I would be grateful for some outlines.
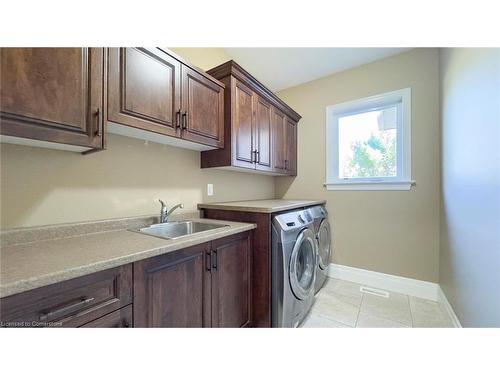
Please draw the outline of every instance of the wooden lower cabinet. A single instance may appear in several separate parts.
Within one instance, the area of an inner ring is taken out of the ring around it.
[[[247,231],[155,257],[10,296],[0,299],[0,321],[2,327],[97,327],[101,328],[124,327],[247,327],[253,326],[252,311],[252,251],[253,231]]]
[[[250,280],[251,300],[251,327],[258,327],[267,328],[271,327],[271,214],[240,211],[231,211],[211,209],[202,209],[202,217],[211,219],[255,223],[258,227],[252,231],[252,244],[250,248],[251,264],[251,276]]]
[[[245,232],[168,254],[163,255],[134,263],[134,327],[249,327],[252,323],[251,246],[252,236],[251,232]]]
[[[158,256],[134,263],[134,327],[203,327],[210,326],[210,266],[207,261],[210,250],[210,243],[206,243],[168,254]]]
[[[227,238],[223,238],[212,242],[212,257],[214,258],[212,264],[216,266],[212,268],[212,327],[230,327],[234,328],[251,326],[252,320],[252,287],[251,283],[252,239],[248,232]]]

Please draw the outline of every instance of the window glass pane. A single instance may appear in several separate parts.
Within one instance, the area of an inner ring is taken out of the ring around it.
[[[344,116],[339,118],[339,178],[393,177],[397,176],[397,155],[396,151],[397,135],[397,106],[392,106],[379,110],[375,110],[353,115]]]

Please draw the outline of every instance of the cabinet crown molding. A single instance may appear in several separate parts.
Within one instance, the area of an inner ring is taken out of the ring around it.
[[[233,60],[230,60],[222,64],[207,71],[208,74],[219,80],[231,75],[250,86],[252,89],[282,111],[290,118],[296,122],[300,121],[301,116],[283,101],[279,98],[269,89],[260,82]]]
[[[207,72],[199,67],[193,64],[170,49],[165,47],[155,47],[162,51],[174,58],[181,63],[189,67],[209,79],[216,84],[223,88],[225,88],[225,87],[224,83],[223,83],[218,80],[212,75],[207,74]]]

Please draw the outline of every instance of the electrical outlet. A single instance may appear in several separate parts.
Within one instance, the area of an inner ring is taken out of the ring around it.
[[[214,188],[213,184],[207,184],[207,195],[209,196],[213,196],[214,194]]]

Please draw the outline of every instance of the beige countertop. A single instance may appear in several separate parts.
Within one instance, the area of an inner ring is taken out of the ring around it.
[[[174,239],[163,239],[123,229],[95,233],[91,233],[69,237],[2,246],[0,250],[0,298],[85,275],[177,250],[234,234],[254,229],[257,225],[249,223],[230,222],[206,219],[194,219],[198,221],[225,224],[229,226]]]
[[[241,211],[263,213],[273,213],[297,208],[306,207],[314,205],[325,204],[326,200],[293,200],[272,199],[268,200],[261,200],[239,201],[231,202],[209,203],[198,204],[198,209],[213,209],[224,210]]]

